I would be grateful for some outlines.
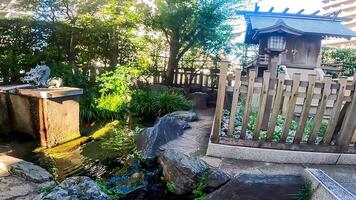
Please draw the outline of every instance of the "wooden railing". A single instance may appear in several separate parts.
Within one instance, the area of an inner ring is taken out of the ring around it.
[[[174,75],[173,86],[178,87],[186,87],[197,86],[201,88],[215,90],[218,88],[217,82],[218,84],[219,73],[220,73],[218,69],[200,69],[180,68],[182,69],[175,70]],[[159,84],[163,83],[166,71],[159,71],[157,76],[154,77],[154,82],[155,84]]]
[[[222,144],[275,149],[283,149],[305,151],[332,152],[343,152],[356,153],[352,138],[354,136],[356,125],[356,95],[355,91],[356,79],[356,73],[352,82],[348,82],[346,77],[342,77],[337,80],[332,80],[330,76],[326,76],[322,81],[317,81],[315,75],[308,75],[308,81],[302,81],[299,73],[293,74],[292,79],[287,81],[284,74],[278,74],[277,78],[271,77],[270,72],[265,70],[262,78],[256,78],[256,73],[253,69],[248,72],[248,76],[241,76],[241,71],[237,69],[234,73],[234,80],[230,84],[227,80],[228,74],[228,62],[222,62],[220,68],[220,75],[215,117],[213,127],[212,142]],[[224,112],[224,108],[231,107],[225,104],[228,92],[232,92],[231,110],[228,112]],[[255,109],[255,122],[252,129],[250,124],[252,113]],[[280,130],[276,131],[277,119],[280,126],[281,120],[284,120],[283,126]],[[238,117],[241,121],[240,127],[236,127],[236,121]],[[294,124],[298,126],[293,131],[291,127]],[[322,125],[324,125],[323,134],[320,134]],[[254,106],[252,102],[258,102]],[[307,122],[309,130],[306,130]],[[225,115],[230,112],[230,116]],[[255,101],[257,97],[259,101]]]

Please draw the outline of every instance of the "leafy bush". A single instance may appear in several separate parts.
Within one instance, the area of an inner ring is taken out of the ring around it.
[[[100,89],[99,91],[102,96],[108,95],[112,94],[119,95],[129,96],[132,91],[133,88],[135,88],[136,82],[141,74],[139,69],[133,67],[119,66],[114,69],[115,70],[105,72],[105,73],[101,75],[98,79]]]
[[[204,200],[207,194],[207,191],[206,191],[208,184],[208,174],[206,173],[204,173],[200,179],[199,182],[197,186],[192,192],[194,200]]]
[[[170,89],[171,90],[161,91],[139,90],[133,93],[129,108],[131,113],[135,116],[149,121],[153,121],[157,118],[169,113],[180,110],[190,110],[192,107],[192,102],[188,100],[185,96],[175,91]]]
[[[137,128],[133,130],[131,130],[120,126],[115,129],[106,135],[104,139],[108,139],[102,144],[102,147],[108,149],[113,150],[117,153],[118,157],[133,155],[139,156],[139,153],[135,145],[135,139],[141,130],[141,129]]]
[[[114,70],[106,72],[98,78],[99,86],[99,90],[100,96],[97,100],[97,104],[96,107],[100,113],[105,115],[98,115],[104,119],[119,119],[125,117],[128,112],[128,104],[130,100],[132,92],[136,89],[136,82],[139,78],[141,74],[140,70],[134,67],[118,66]]]
[[[343,69],[345,70],[342,75],[349,76],[353,76],[353,75],[356,70],[356,51],[355,49],[347,48],[338,48],[324,47],[322,53],[322,59],[323,63],[330,64],[338,62],[341,62],[343,65]]]

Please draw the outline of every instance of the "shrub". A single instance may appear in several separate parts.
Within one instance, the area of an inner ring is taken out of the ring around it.
[[[105,72],[105,73],[101,75],[98,79],[100,89],[99,91],[102,96],[113,94],[117,95],[128,96],[131,94],[133,88],[135,88],[136,82],[138,79],[140,75],[140,70],[134,67],[118,66],[112,71]]]
[[[137,128],[133,130],[126,128],[118,126],[103,138],[107,140],[102,144],[102,147],[108,149],[113,150],[117,153],[118,157],[133,155],[139,156],[138,150],[136,148],[135,143],[135,139],[138,134],[141,130],[142,129]]]
[[[175,91],[176,90],[168,89],[170,90],[161,91],[139,90],[133,93],[129,108],[131,113],[135,116],[149,121],[153,121],[157,118],[169,113],[180,110],[190,110],[192,107],[192,102],[188,100],[185,96]]]
[[[162,116],[169,113],[179,110],[188,110],[192,108],[192,102],[188,100],[187,99],[186,97],[173,91],[173,92],[168,90],[158,94],[156,97],[155,106],[154,104],[156,111],[157,109],[158,116]]]

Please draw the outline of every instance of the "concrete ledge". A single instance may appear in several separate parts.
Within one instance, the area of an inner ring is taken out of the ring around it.
[[[311,200],[355,200],[356,196],[351,193],[334,180],[321,170],[319,169],[310,169],[310,168],[304,170],[303,176],[306,181],[310,183],[310,185],[312,193]]]
[[[207,152],[207,156],[219,157],[236,159],[247,160],[259,161],[279,163],[287,163],[310,164],[356,164],[356,154],[325,153],[315,152],[298,151],[286,150],[281,150],[261,148],[246,147],[240,146],[236,146],[217,144],[209,142]]]
[[[25,89],[18,89],[16,94],[33,97],[46,99],[62,97],[73,96],[79,96],[83,94],[83,89],[77,88],[66,87],[63,87],[59,88],[45,88]]]

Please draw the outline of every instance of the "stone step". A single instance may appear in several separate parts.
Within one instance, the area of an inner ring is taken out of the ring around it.
[[[9,173],[23,178],[26,180],[36,183],[44,183],[53,180],[53,176],[51,174],[41,167],[29,162],[13,157],[6,155],[1,155],[0,158],[0,170],[4,171]]]

